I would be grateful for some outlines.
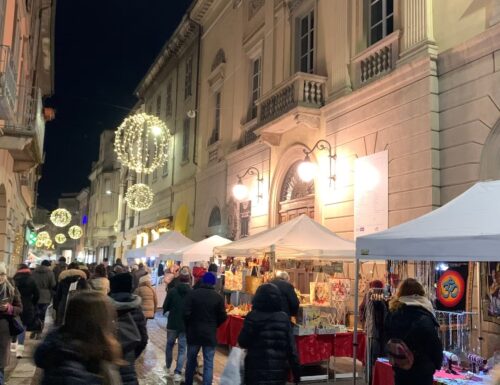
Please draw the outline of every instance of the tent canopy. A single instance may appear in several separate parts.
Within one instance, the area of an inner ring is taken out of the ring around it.
[[[170,254],[179,249],[194,243],[193,241],[176,231],[168,231],[162,235],[156,240],[143,247],[127,251],[125,254],[125,259],[132,259],[146,257],[151,257],[153,256],[158,257],[161,255]]]
[[[356,241],[357,259],[421,260],[432,261],[495,261],[500,260],[500,181],[478,182],[462,194],[445,205],[421,217],[378,233],[358,237]]]
[[[215,235],[210,237],[196,243],[191,244],[180,249],[173,253],[173,259],[180,260],[185,264],[193,262],[206,261],[213,255],[213,251],[215,247],[229,244],[232,241],[217,235]]]
[[[304,214],[292,220],[276,227],[231,243],[225,246],[215,248],[215,253],[231,256],[248,256],[273,251],[273,247],[278,258],[318,258],[353,259],[355,254],[355,247],[354,242],[343,239],[325,227]]]

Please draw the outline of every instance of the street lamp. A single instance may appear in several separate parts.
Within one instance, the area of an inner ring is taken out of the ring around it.
[[[328,141],[321,139],[315,144],[311,150],[304,149],[305,157],[304,161],[299,164],[297,171],[301,180],[305,182],[309,182],[314,179],[318,171],[318,167],[317,163],[311,161],[310,154],[316,149],[321,150],[327,150],[329,154],[328,156],[329,160],[329,173],[330,187],[332,182],[336,180],[336,175],[332,173],[332,160],[336,160],[336,154],[332,154],[332,149],[331,145]]]
[[[248,195],[248,188],[242,183],[242,179],[247,175],[257,175],[257,195],[258,199],[262,198],[262,194],[260,192],[260,185],[263,181],[263,177],[261,177],[259,170],[255,167],[252,166],[247,169],[243,175],[237,175],[238,183],[234,185],[232,191],[234,196],[236,200],[241,201],[245,199]]]

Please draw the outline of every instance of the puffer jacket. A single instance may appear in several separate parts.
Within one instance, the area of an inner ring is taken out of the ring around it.
[[[135,361],[145,349],[148,341],[148,336],[146,326],[146,320],[141,309],[141,298],[136,295],[124,292],[119,293],[112,293],[109,295],[112,303],[117,312],[118,319],[130,319],[129,314],[135,323],[140,335],[140,339],[137,343],[131,344],[127,341],[122,340],[119,332],[118,334],[120,344],[121,342],[123,353],[123,357],[129,364],[120,367],[120,373],[123,385],[138,385],[137,375],[135,369]],[[125,346],[131,347],[126,349]]]
[[[168,318],[167,329],[170,330],[174,330],[178,332],[185,332],[186,329],[184,319],[184,306],[185,300],[187,296],[192,290],[188,283],[179,283],[176,287],[168,291],[167,296],[163,305],[163,313],[169,312]]]
[[[54,274],[48,266],[37,266],[32,275],[38,288],[40,293],[39,304],[49,304],[52,299],[53,291],[56,286],[56,282]]]
[[[438,335],[438,331],[439,325],[434,316],[427,310],[420,306],[410,306],[402,304],[394,311],[390,311],[387,316],[385,322],[385,331],[387,340],[394,338],[403,340],[414,355],[414,363],[411,369],[405,370],[394,368],[395,380],[395,385],[433,385],[433,373],[440,368],[442,364],[443,354],[443,347]]]
[[[239,337],[238,342],[241,347],[248,350],[245,359],[245,385],[286,385],[289,369],[291,369],[296,383],[300,380],[299,363],[296,347],[288,314],[282,311],[281,294],[278,288],[272,284],[264,284],[259,287],[252,303],[253,308],[244,321],[244,325]]]
[[[33,325],[37,314],[35,308],[38,302],[39,298],[39,291],[35,282],[31,275],[31,272],[28,268],[23,270],[18,270],[14,277],[15,284],[20,293],[23,306],[23,310],[20,317],[23,324],[29,327]]]
[[[76,269],[70,269],[68,270],[64,270],[59,276],[59,282],[57,286],[57,291],[54,297],[54,307],[56,310],[56,325],[60,326],[63,322],[64,318],[67,300],[69,289],[72,283],[78,281],[77,289],[80,290],[89,288],[86,280],[87,276],[83,271]]]
[[[157,308],[157,296],[155,291],[152,286],[151,281],[151,277],[149,274],[140,278],[139,283],[139,287],[135,290],[134,294],[138,295],[142,300],[142,310],[146,319],[153,319]]]
[[[63,336],[59,329],[56,329],[48,334],[43,342],[37,348],[34,355],[35,364],[44,371],[41,385],[104,385],[103,378],[95,372],[90,369],[91,365],[84,360],[74,342]]]

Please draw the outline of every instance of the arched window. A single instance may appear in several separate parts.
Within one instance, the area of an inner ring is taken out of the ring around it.
[[[210,214],[209,220],[208,227],[213,227],[222,225],[221,224],[221,215],[220,210],[218,206],[215,206],[212,210]]]

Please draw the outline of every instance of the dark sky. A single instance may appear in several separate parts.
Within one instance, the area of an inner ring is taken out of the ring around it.
[[[133,92],[165,42],[178,24],[192,0],[57,0],[55,47],[55,94],[45,104],[56,108],[56,119],[46,125],[45,149],[46,155],[39,187],[39,205],[53,210],[61,193],[77,192],[89,184],[88,178],[92,161],[97,160],[99,144],[99,134],[106,129],[115,129],[136,102]]]

